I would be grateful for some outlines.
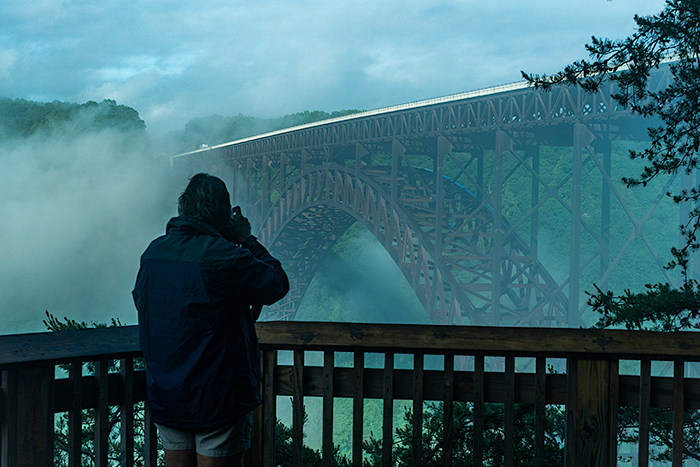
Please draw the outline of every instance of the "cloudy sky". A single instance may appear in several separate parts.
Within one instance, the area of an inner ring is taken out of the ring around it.
[[[138,110],[154,137],[181,128],[191,118],[214,114],[271,117],[307,110],[371,109],[518,81],[521,69],[539,73],[553,72],[584,54],[584,45],[592,36],[622,38],[634,30],[633,14],[647,15],[661,11],[663,0],[535,0],[446,0],[442,1],[390,0],[199,0],[1,0],[0,5],[0,96],[33,100],[80,102],[109,98]]]

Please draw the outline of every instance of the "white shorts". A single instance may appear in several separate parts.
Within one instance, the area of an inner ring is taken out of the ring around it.
[[[168,427],[156,424],[163,446],[164,450],[195,450],[197,454],[209,457],[226,457],[234,455],[251,448],[252,414],[247,414],[239,419],[232,425],[226,426],[212,430],[191,430]]]

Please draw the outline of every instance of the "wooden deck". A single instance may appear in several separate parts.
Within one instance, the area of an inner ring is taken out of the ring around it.
[[[473,411],[473,444],[470,451],[475,465],[483,465],[485,406],[498,403],[503,411],[503,465],[515,465],[515,421],[517,404],[529,404],[534,412],[532,465],[545,466],[545,410],[554,405],[564,407],[566,415],[565,457],[567,466],[617,466],[619,407],[636,407],[639,412],[638,442],[634,447],[639,466],[649,465],[651,412],[656,408],[667,408],[672,415],[671,449],[673,466],[683,465],[683,414],[700,408],[700,378],[692,371],[690,362],[700,361],[700,332],[669,333],[605,330],[281,322],[257,323],[263,359],[263,406],[256,412],[253,446],[247,460],[249,465],[273,467],[275,463],[273,445],[278,397],[292,398],[292,465],[302,466],[304,397],[320,398],[322,407],[315,421],[322,424],[322,465],[331,467],[334,441],[334,401],[344,397],[352,400],[352,448],[349,456],[352,466],[361,467],[363,455],[363,406],[367,399],[380,400],[384,408],[381,434],[383,466],[395,466],[391,447],[395,438],[393,401],[408,401],[413,408],[412,465],[419,466],[424,455],[421,441],[424,402],[435,401],[444,404],[444,437],[450,441],[456,430],[452,416],[455,404],[468,403]],[[92,453],[96,466],[118,465],[157,465],[158,453],[155,432],[151,423],[140,424],[139,408],[145,398],[145,375],[140,369],[136,326],[61,332],[0,336],[0,369],[3,375],[0,396],[0,467],[53,465],[55,413],[67,412],[67,437],[63,446],[68,465],[80,465],[82,423],[93,423],[95,435]],[[452,443],[446,441],[439,452],[444,465],[453,465]],[[81,415],[86,408],[94,408],[94,418],[85,421]],[[118,444],[120,450],[115,461],[110,442]],[[94,371],[84,371],[86,361],[94,364]],[[370,357],[383,365],[365,365]],[[651,369],[668,367],[668,375]]]

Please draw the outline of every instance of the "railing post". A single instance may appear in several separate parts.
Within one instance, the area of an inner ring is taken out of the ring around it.
[[[292,463],[293,467],[302,467],[303,463],[303,442],[304,408],[303,378],[304,368],[304,350],[294,350],[293,380],[292,411],[293,416],[292,425]]]
[[[617,420],[619,380],[618,373],[618,361],[610,360],[572,360],[568,364],[568,398],[566,434],[566,467],[601,467],[617,465]]]
[[[54,382],[55,372],[53,364],[45,366],[6,370],[2,372],[2,381],[3,405],[0,420],[2,437],[0,451],[0,467],[49,467],[53,465],[54,423]]]
[[[245,451],[243,455],[242,466],[246,467],[263,466],[263,461],[264,455],[263,450],[265,447],[263,440],[263,425],[264,421],[263,414],[264,406],[259,406],[253,411],[252,422],[251,445],[251,449]]]

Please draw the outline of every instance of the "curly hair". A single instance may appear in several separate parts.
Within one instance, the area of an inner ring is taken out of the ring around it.
[[[220,178],[204,173],[200,173],[193,176],[185,190],[180,196],[178,200],[178,213],[201,220],[219,230],[225,226],[231,215],[231,206],[229,193],[224,182]]]

